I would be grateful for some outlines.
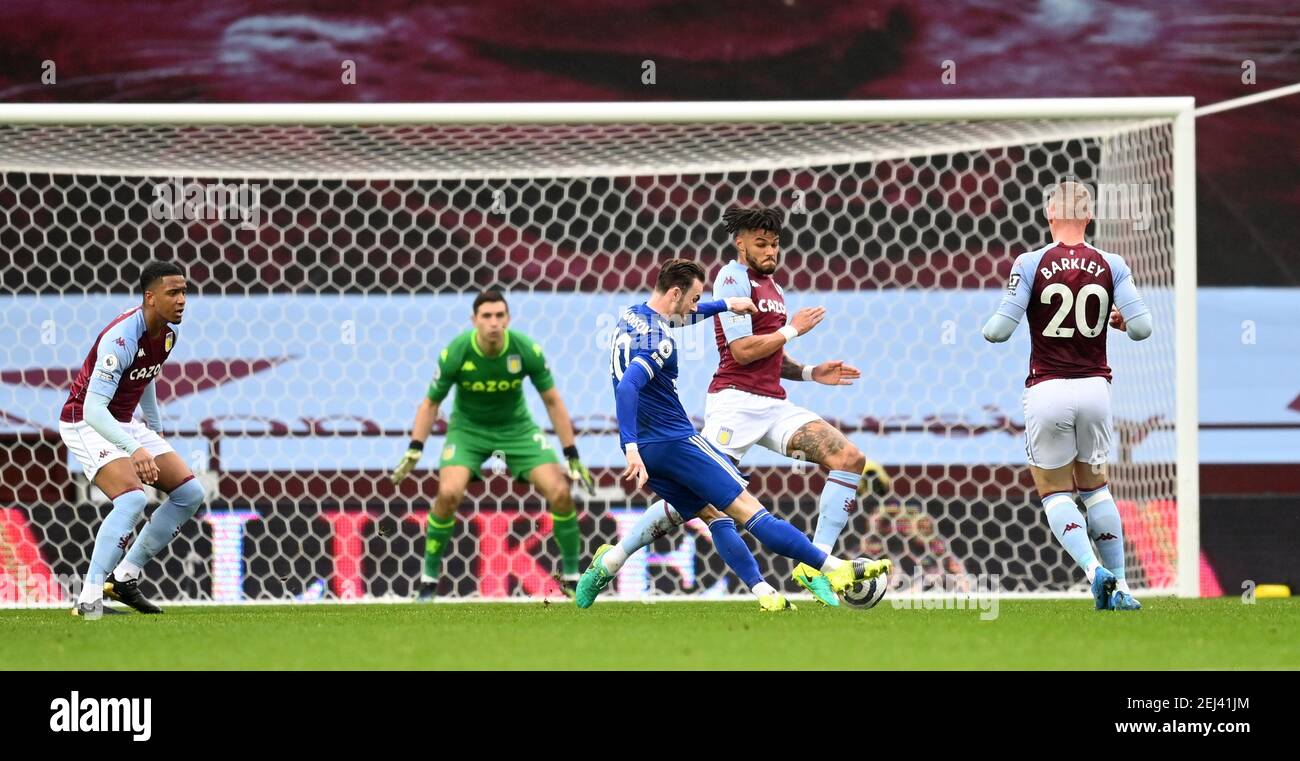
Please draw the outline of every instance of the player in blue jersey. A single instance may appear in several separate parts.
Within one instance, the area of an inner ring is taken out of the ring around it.
[[[695,431],[677,395],[678,355],[669,328],[729,311],[750,315],[757,310],[751,300],[742,296],[699,304],[706,274],[696,262],[675,258],[662,266],[650,301],[624,310],[613,338],[610,362],[620,430],[620,441],[628,462],[622,478],[633,480],[639,488],[648,484],[655,494],[672,504],[683,518],[689,519],[710,504],[751,532],[768,549],[824,572],[834,592],[889,571],[890,561],[843,560],[826,554],[793,526],[769,514],[746,489],[746,482],[729,458]],[[587,608],[614,576],[601,559],[613,546],[604,544],[579,582],[576,603]],[[762,610],[778,610],[792,607],[775,589],[759,597]],[[718,545],[729,565],[744,561],[730,552],[733,543]],[[736,542],[751,563],[757,564],[737,535]]]
[[[826,467],[829,471],[819,499],[819,516],[812,535],[813,544],[830,553],[856,506],[856,494],[869,489],[882,496],[889,490],[889,479],[879,464],[867,459],[851,441],[815,413],[792,403],[786,396],[782,380],[806,380],[835,386],[850,385],[862,374],[841,360],[806,366],[794,361],[784,349],[794,337],[811,331],[825,315],[824,308],[804,308],[793,313],[788,321],[783,289],[772,279],[778,265],[783,213],[780,209],[732,207],[723,214],[727,234],[733,238],[737,258],[720,269],[713,286],[713,297],[744,296],[756,302],[756,315],[717,315],[714,327],[720,362],[708,392],[702,436],[736,463],[755,445]],[[661,500],[649,506],[615,546],[601,558],[608,571],[616,572],[629,556],[684,524],[671,505]],[[728,545],[740,542],[733,521],[709,507],[696,516],[709,527],[709,533],[724,559],[732,557]],[[826,606],[841,604],[822,574],[800,563],[791,578]],[[728,565],[758,599],[774,592],[746,551],[734,556],[750,561],[743,567]]]
[[[143,566],[167,545],[203,503],[204,491],[183,459],[158,435],[162,428],[155,383],[176,342],[186,302],[186,279],[180,266],[156,261],[144,266],[141,276],[142,304],[120,315],[99,333],[72,385],[59,420],[62,440],[80,463],[87,477],[112,500],[113,507],[97,532],[89,570],[73,613],[94,621],[104,613],[103,596],[125,603],[141,613],[162,613],[161,609],[147,600],[137,587]],[[147,502],[143,485],[147,483],[169,494],[128,549],[128,543]],[[133,419],[138,404],[144,421]]]

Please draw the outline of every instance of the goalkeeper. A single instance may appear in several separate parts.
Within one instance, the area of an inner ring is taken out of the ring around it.
[[[456,530],[455,514],[471,479],[480,478],[481,464],[495,453],[502,453],[513,476],[531,483],[548,503],[553,517],[553,532],[562,553],[561,587],[571,597],[579,577],[580,535],[569,479],[580,481],[590,495],[596,492],[591,472],[580,462],[571,419],[548,368],[540,346],[525,335],[509,329],[510,315],[504,296],[494,291],[485,291],[473,301],[472,328],[456,337],[442,350],[433,380],[420,404],[413,423],[410,446],[389,478],[399,484],[418,463],[441,404],[453,387],[457,390],[439,463],[439,491],[428,518],[423,572],[417,600],[432,601],[436,595],[443,555]],[[527,408],[522,386],[524,376],[530,378],[545,405],[567,461],[567,476],[549,440],[535,423]]]

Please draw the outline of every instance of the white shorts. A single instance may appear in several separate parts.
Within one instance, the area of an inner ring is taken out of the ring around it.
[[[1107,463],[1113,434],[1110,383],[1100,376],[1074,379],[1052,379],[1026,388],[1022,397],[1026,431],[1026,452],[1029,464],[1044,469],[1056,469],[1075,461],[1098,465]]]
[[[85,420],[75,423],[60,422],[60,432],[62,440],[83,468],[88,479],[93,481],[98,470],[111,461],[122,458],[129,458],[128,454],[104,438]],[[145,423],[137,419],[120,425],[151,455],[156,456],[175,451],[159,434],[148,428]]]
[[[729,456],[739,461],[755,443],[784,456],[791,436],[803,425],[821,419],[817,414],[783,399],[762,396],[735,389],[724,389],[706,396],[705,421],[702,436]]]

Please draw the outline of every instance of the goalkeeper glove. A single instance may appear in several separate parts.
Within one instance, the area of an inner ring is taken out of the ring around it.
[[[594,479],[588,468],[581,462],[576,445],[566,446],[563,451],[569,467],[569,476],[572,480],[580,482],[589,495],[594,497],[596,493]]]
[[[409,445],[408,449],[404,454],[398,464],[394,469],[390,476],[390,481],[394,484],[400,483],[411,471],[419,461],[422,455],[423,446],[423,442],[412,440]]]

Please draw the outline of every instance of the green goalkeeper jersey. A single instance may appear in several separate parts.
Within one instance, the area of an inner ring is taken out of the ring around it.
[[[497,355],[489,357],[479,348],[475,330],[470,329],[456,337],[440,354],[438,366],[427,393],[428,399],[440,404],[454,387],[456,392],[449,424],[450,428],[487,428],[498,429],[518,424],[534,425],[524,397],[523,380],[526,375],[540,394],[555,386],[540,345],[519,331],[507,330],[503,347]]]

